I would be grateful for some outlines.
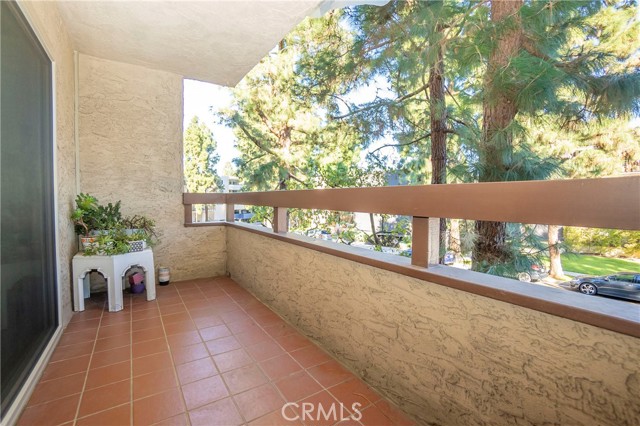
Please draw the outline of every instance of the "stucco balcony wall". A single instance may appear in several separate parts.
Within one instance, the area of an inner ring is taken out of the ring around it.
[[[632,425],[640,418],[640,376],[636,365],[640,355],[640,341],[635,338],[529,309],[404,276],[312,250],[233,227],[227,227],[228,269],[232,277],[309,337],[318,342],[347,366],[426,425],[549,424],[575,425],[579,424]]]
[[[225,273],[226,266],[225,243],[225,230],[221,227],[209,227],[205,229],[185,228],[182,202],[183,180],[183,80],[182,76],[167,72],[83,55],[79,56],[79,118],[80,190],[94,195],[103,203],[122,201],[122,210],[125,215],[142,214],[155,220],[162,240],[154,249],[156,266],[171,267],[172,280],[182,280],[221,275]]]

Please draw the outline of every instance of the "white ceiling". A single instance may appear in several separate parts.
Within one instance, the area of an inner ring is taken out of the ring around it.
[[[307,16],[318,14],[343,2],[316,0],[211,0],[207,1],[58,1],[58,6],[69,30],[76,50],[89,55],[174,72],[187,78],[205,81],[232,87],[245,76],[287,33]]]

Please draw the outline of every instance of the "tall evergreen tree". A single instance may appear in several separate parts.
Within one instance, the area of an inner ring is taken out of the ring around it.
[[[216,153],[217,145],[209,128],[195,115],[185,131],[184,140],[184,171],[185,185],[188,192],[200,193],[205,192],[210,192],[218,190],[221,182],[216,172],[216,166],[219,161],[219,157]]]
[[[397,142],[382,145],[369,153],[370,159],[378,163],[384,163],[382,150],[396,149],[403,155],[399,170],[412,183],[442,184],[447,182],[447,145],[453,135],[459,138],[456,128],[465,123],[456,112],[447,108],[448,84],[453,80],[452,63],[446,64],[447,59],[452,53],[452,39],[462,36],[457,25],[476,8],[460,3],[406,1],[393,1],[382,7],[359,7],[345,11],[345,20],[356,33],[352,46],[344,45],[341,49],[331,46],[323,50],[322,61],[329,62],[335,57],[331,74],[321,74],[320,81],[341,81],[339,94],[319,90],[320,100],[324,94],[327,101],[334,103],[334,119],[362,129],[370,141],[392,137]],[[384,81],[387,89],[365,102],[349,95],[354,92],[362,92],[365,85],[374,85]],[[445,247],[446,219],[442,218],[440,235],[441,247]],[[317,55],[307,57],[311,65],[319,63]]]
[[[638,51],[638,25],[633,6],[627,2],[608,4],[597,1],[590,2],[558,1],[545,2],[501,1],[493,0],[490,5],[490,23],[476,35],[488,48],[482,57],[486,64],[482,94],[483,106],[482,135],[478,149],[478,179],[484,182],[544,178],[540,165],[522,167],[531,152],[521,118],[528,115],[557,113],[567,120],[582,119],[589,114],[615,115],[638,111],[640,107],[640,73],[637,66],[630,63]],[[511,262],[515,253],[506,244],[507,231],[504,223],[479,221],[476,227],[478,234],[473,253],[474,269],[487,270],[492,265]],[[632,50],[615,48],[621,37],[636,46]]]
[[[305,86],[300,84],[299,59],[304,52],[313,51],[314,45],[321,41],[345,35],[337,24],[337,20],[330,17],[319,20],[306,20],[286,37],[273,52],[263,59],[243,80],[233,92],[234,100],[231,108],[222,112],[222,121],[233,129],[241,156],[235,160],[239,175],[247,188],[255,190],[279,190],[333,186],[341,186],[347,182],[339,182],[339,171],[354,168],[359,159],[360,138],[357,132],[344,125],[327,121],[327,111],[313,102]]]
[[[401,157],[398,165],[412,183],[459,181],[506,181],[544,179],[558,173],[558,156],[549,156],[546,149],[538,149],[537,130],[543,127],[548,135],[559,129],[572,137],[582,132],[588,140],[595,132],[594,120],[619,120],[624,114],[640,112],[640,80],[638,70],[638,24],[633,1],[552,1],[538,2],[487,0],[452,2],[393,1],[380,8],[361,6],[333,13],[319,20],[307,20],[249,75],[236,91],[234,108],[225,112],[224,121],[234,129],[242,155],[237,161],[239,173],[250,189],[285,189],[305,187],[329,187],[359,184],[361,153],[374,143],[379,145],[369,152],[368,163],[388,168],[382,151],[393,148]],[[514,264],[522,251],[516,240],[520,228],[496,222],[478,222],[473,255],[475,269],[499,273],[495,265]],[[362,100],[366,85],[379,85],[374,99]],[[581,152],[576,158],[586,162],[589,156]],[[554,140],[549,146],[562,146],[562,140]]]

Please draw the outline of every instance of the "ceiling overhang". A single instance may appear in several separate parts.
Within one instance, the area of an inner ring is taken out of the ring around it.
[[[287,34],[307,16],[320,16],[328,10],[349,5],[368,3],[380,4],[388,1],[281,0],[138,1],[58,1],[57,3],[77,51],[93,56],[172,72],[189,78],[227,86],[234,86]]]

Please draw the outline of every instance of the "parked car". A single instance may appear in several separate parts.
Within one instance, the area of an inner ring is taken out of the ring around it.
[[[548,272],[544,270],[544,268],[537,264],[533,264],[528,271],[519,272],[517,275],[517,280],[525,282],[534,282],[542,280],[548,276]]]
[[[588,295],[604,295],[627,299],[636,301],[640,301],[640,273],[636,272],[626,272],[605,276],[585,276],[576,278],[569,283],[572,289],[577,289],[582,293]]]

